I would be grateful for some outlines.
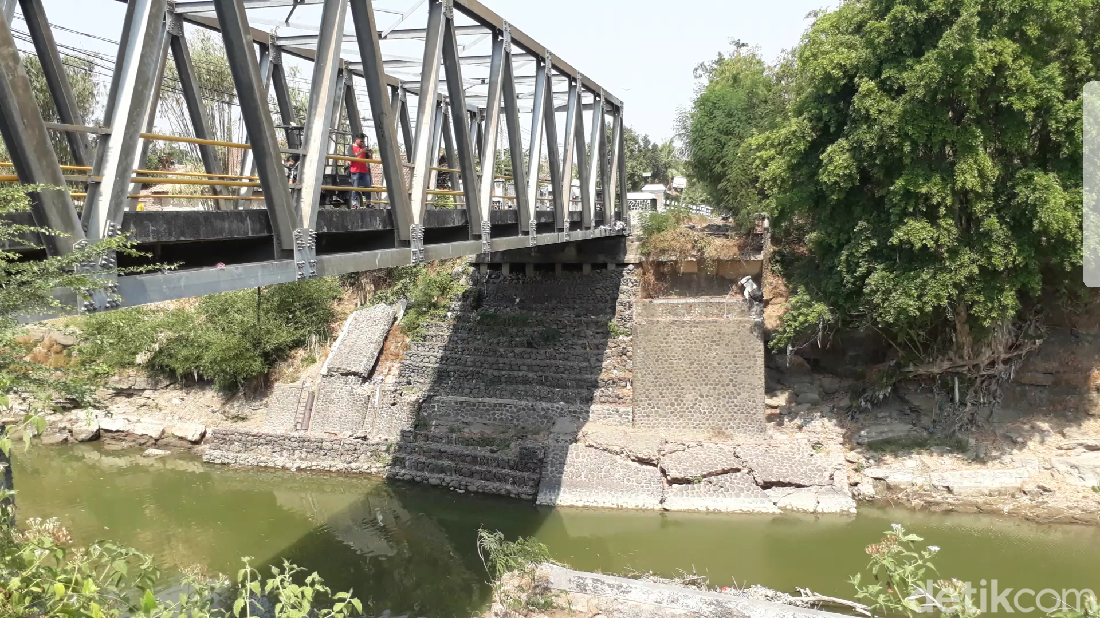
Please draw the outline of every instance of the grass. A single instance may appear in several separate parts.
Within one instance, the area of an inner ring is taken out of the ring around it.
[[[429,322],[442,320],[453,298],[463,291],[464,287],[452,277],[451,270],[458,262],[447,261],[399,267],[389,270],[379,283],[379,287],[372,296],[372,302],[391,304],[401,299],[407,299],[407,305],[401,324],[404,334],[411,340],[422,341],[426,333],[425,328]]]
[[[626,337],[631,335],[631,330],[621,326],[614,320],[608,321],[608,329],[609,335],[613,338]]]
[[[519,612],[525,610],[547,611],[557,608],[560,594],[536,580],[536,568],[538,564],[552,562],[548,548],[540,542],[530,537],[521,537],[514,541],[506,541],[503,534],[498,531],[491,532],[480,528],[477,537],[478,553],[487,571],[492,578],[494,587],[501,602],[512,611]],[[515,578],[513,587],[501,585],[506,578]]]

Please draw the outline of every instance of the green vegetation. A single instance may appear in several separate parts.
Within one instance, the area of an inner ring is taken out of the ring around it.
[[[1082,88],[1100,69],[1096,0],[984,0],[933,4],[917,0],[856,0],[819,15],[794,54],[789,121],[750,140],[756,174],[785,242],[777,257],[792,286],[809,300],[787,313],[784,341],[793,341],[799,324],[816,329],[824,307],[840,326],[873,327],[915,360],[941,357],[974,358],[976,346],[998,327],[1013,322],[1040,294],[1065,292],[1081,276]]]
[[[608,329],[609,335],[613,338],[625,337],[631,335],[631,330],[620,325],[613,319],[608,322]]]
[[[223,389],[232,390],[268,373],[274,364],[284,359],[295,349],[329,337],[335,316],[333,302],[341,293],[336,279],[325,278],[268,287],[259,293],[249,290],[202,297],[193,308],[167,309],[130,308],[86,317],[76,321],[83,334],[76,353],[80,363],[103,374],[109,374],[123,368],[139,366],[180,379],[210,380]]]
[[[769,66],[761,57],[758,49],[736,40],[731,56],[720,54],[716,60],[699,65],[695,71],[695,78],[704,80],[690,108],[680,119],[679,134],[685,145],[687,164],[693,180],[706,195],[709,203],[736,216],[743,224],[751,221],[753,215],[765,209],[765,195],[757,185],[753,169],[752,151],[745,147],[750,137],[775,128],[786,116],[786,107],[784,74],[790,71],[790,62],[785,60],[776,66]]]
[[[391,304],[403,299],[407,299],[407,306],[401,322],[403,332],[411,339],[416,340],[422,339],[425,334],[424,327],[428,322],[441,320],[454,297],[462,292],[464,288],[451,274],[451,270],[458,262],[441,262],[437,263],[404,266],[391,269],[383,277],[372,298],[374,302]]]
[[[638,191],[647,183],[671,184],[673,177],[682,173],[684,165],[675,143],[671,140],[660,143],[653,142],[648,135],[641,135],[629,127],[624,127],[623,139],[627,180],[629,190]]]
[[[530,565],[551,562],[549,551],[545,545],[533,538],[523,537],[511,542],[505,540],[503,533],[496,531],[491,532],[484,529],[479,529],[477,539],[479,555],[488,574],[497,582],[506,574],[527,569]]]
[[[152,557],[132,549],[102,542],[83,548],[73,547],[69,533],[54,519],[46,520],[32,519],[20,530],[11,525],[11,512],[5,512],[0,518],[0,580],[5,582],[0,599],[0,615],[12,618],[36,618],[48,616],[81,616],[91,618],[117,618],[123,616],[143,616],[161,618],[249,618],[258,614],[260,597],[271,601],[275,618],[344,618],[362,614],[362,603],[348,592],[333,593],[315,572],[298,583],[302,569],[284,561],[282,568],[271,566],[271,576],[266,579],[244,559],[244,567],[239,571],[236,586],[231,589],[226,581],[216,581],[189,571],[175,587],[176,600],[157,599],[154,591],[164,588],[164,583]]]
[[[70,85],[76,110],[86,124],[96,124],[95,118],[100,85],[94,80],[94,70],[96,66],[92,60],[76,56],[63,56],[65,72]],[[38,56],[28,54],[22,56],[23,66],[27,73],[38,108],[44,122],[61,122],[47,84]],[[51,139],[59,164],[70,165],[74,163],[65,135],[60,132],[51,132]],[[7,161],[11,160],[3,140],[0,140],[0,160]],[[3,174],[13,173],[10,168],[0,168]]]

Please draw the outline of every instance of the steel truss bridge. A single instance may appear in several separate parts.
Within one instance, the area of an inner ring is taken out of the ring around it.
[[[56,186],[83,181],[87,192],[41,191],[33,201],[33,223],[66,234],[33,239],[51,255],[64,254],[81,245],[125,233],[166,262],[182,256],[180,270],[116,277],[81,310],[93,311],[468,255],[626,234],[622,101],[476,0],[399,0],[412,6],[389,8],[371,0],[129,0],[101,127],[80,116],[42,0],[0,0],[0,128],[15,174],[0,168],[0,180]],[[248,142],[234,143],[211,140],[211,124],[185,38],[185,23],[220,33]],[[385,209],[337,210],[320,208],[327,164],[348,159],[332,139],[342,120],[355,133],[371,131],[385,186],[359,189],[367,197],[386,193]],[[136,212],[139,189],[157,183],[210,185],[218,211]],[[10,28],[18,3],[61,122],[44,122]],[[159,95],[170,54],[195,138],[155,134]],[[150,143],[156,140],[197,144],[204,172],[189,174],[140,170]],[[312,63],[306,117],[296,118],[285,64],[295,58]],[[216,147],[242,149],[240,174],[222,170]],[[510,176],[496,175],[501,123],[506,126]],[[59,166],[50,132],[63,133],[75,165]],[[287,154],[300,155],[298,178],[289,179],[282,161]],[[436,195],[452,195],[459,207],[451,211],[432,207]],[[361,116],[355,89],[362,84],[370,114]],[[450,190],[438,190],[435,180],[440,173],[452,176]],[[496,195],[501,178],[512,180],[512,195]],[[89,269],[113,268],[118,260],[110,256]],[[278,124],[267,104],[272,88],[277,102]],[[412,55],[390,55],[390,51],[412,45]],[[579,199],[572,197],[574,166],[579,183]],[[483,42],[489,54],[466,53]],[[449,165],[439,168],[441,141]],[[273,33],[256,25],[278,25]],[[395,16],[380,24],[379,14]]]

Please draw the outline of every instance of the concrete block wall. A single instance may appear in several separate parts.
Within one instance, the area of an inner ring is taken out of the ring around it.
[[[703,430],[756,434],[764,433],[764,347],[760,325],[750,318],[747,304],[744,300],[695,298],[644,300],[636,301],[634,330],[633,417],[635,427],[651,429]]]

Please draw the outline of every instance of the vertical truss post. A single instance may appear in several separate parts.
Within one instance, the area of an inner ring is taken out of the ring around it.
[[[509,148],[513,181],[516,191],[515,200],[520,232],[529,232],[533,238],[537,223],[532,205],[534,201],[529,201],[527,192],[521,188],[526,176],[521,128],[519,121],[518,94],[516,90],[513,68],[511,30],[509,24],[504,22],[504,64],[503,89],[505,116],[509,140]],[[531,164],[538,168],[538,152],[531,160]]]
[[[157,44],[159,51],[152,91],[145,114],[145,119],[143,131],[147,133],[153,132],[159,107],[161,88],[164,79],[170,47],[169,43],[172,37],[168,31],[170,25],[169,17],[166,13],[164,26],[161,30],[160,38]],[[144,168],[147,156],[152,144],[149,140],[142,140],[139,151],[132,168]],[[137,195],[148,186],[143,183],[135,183],[130,185],[129,194]],[[131,208],[136,209],[140,199],[134,196],[130,201]]]
[[[621,101],[618,109],[617,122],[618,128],[616,140],[618,184],[620,197],[620,211],[623,221],[627,227],[628,232],[631,225],[631,221],[628,203],[628,190],[626,164],[626,156],[624,142],[625,127],[624,112]]]
[[[622,130],[622,119],[621,108],[615,108],[613,111],[611,140],[610,169],[604,178],[605,225],[610,225],[615,222],[625,220],[625,192],[615,199],[618,186],[618,180],[620,145]],[[615,204],[615,209],[610,208],[610,204]]]
[[[75,125],[84,125],[84,120],[79,111],[63,64],[55,43],[41,0],[21,0],[22,13],[36,50],[50,94],[55,104],[60,122]],[[74,132],[66,132],[66,138],[75,166],[90,166],[92,161],[89,143],[85,134]],[[15,0],[9,0],[10,7],[13,11]],[[10,24],[10,18],[5,21]]]
[[[429,6],[428,22],[425,37],[414,142],[413,140],[411,191],[412,225],[419,230],[423,229],[426,207],[429,173],[429,168],[435,165],[436,161],[431,151],[436,94],[439,82],[440,62],[442,51],[444,19],[443,6],[440,2],[432,1]],[[413,247],[413,263],[419,263],[423,258],[422,247]],[[407,111],[407,100],[402,107]]]
[[[601,90],[594,91],[591,135],[588,148],[588,171],[586,179],[588,199],[584,206],[585,214],[581,217],[585,220],[585,229],[592,229],[595,224],[595,202],[597,182],[601,177],[601,152],[605,151],[605,143],[603,119],[603,95]]]
[[[546,103],[546,87],[549,63],[548,59],[539,58],[536,62],[535,90],[533,95],[532,118],[529,145],[528,165],[525,191],[531,214],[531,220],[528,231],[533,241],[537,231],[537,214],[540,164],[542,155],[545,123],[544,119]],[[517,196],[519,187],[517,178]],[[551,147],[556,150],[556,143]],[[509,132],[513,131],[510,126]]]
[[[477,155],[480,160],[483,155],[485,144],[485,124],[486,108],[479,108],[477,115],[476,130],[476,135]]]
[[[345,74],[344,105],[353,138],[358,135],[365,135],[364,127],[358,106],[352,73],[347,70],[345,65]],[[369,146],[369,140],[365,141]]]
[[[265,105],[265,111],[271,81],[272,71],[270,46],[260,42],[259,68]],[[257,168],[253,151],[246,148],[242,153],[239,171],[240,176],[257,176]],[[238,188],[238,197],[247,198],[253,196],[254,188],[249,186]],[[249,200],[241,199],[235,203],[235,209],[241,210],[249,208]],[[251,145],[250,136],[246,135],[244,142]]]
[[[448,168],[455,169],[457,164],[456,149],[453,130],[450,113],[445,103],[442,105],[443,111],[443,123],[442,130],[445,154]],[[450,181],[449,185],[452,191],[457,191],[461,190],[461,179],[453,172],[446,172]]]
[[[578,95],[577,118],[574,126],[575,132],[576,155],[581,204],[581,229],[590,229],[592,222],[593,199],[592,190],[589,184],[590,170],[589,164],[588,145],[584,131],[583,98],[583,88]]]
[[[564,204],[563,191],[563,170],[558,141],[557,121],[555,104],[553,96],[553,66],[552,57],[548,51],[546,58],[546,70],[543,103],[545,117],[544,121],[549,172],[550,172],[552,205],[555,215],[555,231],[565,229],[566,220],[563,216],[567,208]],[[568,188],[564,194],[568,197]],[[537,122],[537,118],[532,121]]]
[[[209,128],[211,124],[207,114],[207,110],[202,98],[183,28],[182,19],[178,15],[168,14],[168,32],[170,40],[170,46],[181,90],[195,137],[206,140],[213,139]],[[198,148],[205,172],[209,174],[221,174],[221,167],[215,147],[210,145],[199,145]],[[216,196],[221,194],[220,187],[212,187]]]
[[[284,127],[286,141],[289,149],[296,150],[301,148],[301,141],[298,132],[288,127],[297,125],[298,121],[291,98],[289,85],[283,65],[281,47],[274,45],[269,45],[269,61],[271,68],[271,74],[281,121]]]
[[[0,133],[6,145],[17,175],[22,183],[66,187],[63,173],[57,160],[53,145],[39,111],[29,77],[24,68],[9,27],[10,20],[2,19],[0,23]],[[65,236],[43,235],[42,240],[49,255],[59,255],[72,251],[75,243],[84,241],[84,232],[67,189],[42,191],[32,196],[32,214],[37,225],[62,232]]]
[[[433,119],[433,125],[432,144],[430,148],[430,164],[432,168],[437,167],[442,138],[444,130],[445,114],[444,115],[445,106],[441,98],[437,96],[433,103],[434,112]],[[431,169],[429,176],[428,187],[433,189],[438,186],[438,175],[440,172],[436,169]]]
[[[324,175],[332,132],[331,128],[338,123],[338,112],[345,96],[347,72],[342,69],[341,51],[348,0],[325,0],[321,17],[320,32],[311,83],[311,89],[305,125],[300,175],[301,189],[298,193],[297,218],[294,233],[295,240],[294,253],[298,280],[316,277],[316,224]]]
[[[378,34],[379,30],[371,0],[351,0],[351,11],[356,33],[356,38],[362,60],[369,101],[378,144],[378,153],[381,160],[388,190],[388,198],[399,240],[412,242],[412,217],[408,193],[405,188],[403,165],[397,143],[397,124],[393,107],[386,99],[387,90],[385,85],[383,59],[380,49]],[[423,235],[420,229],[417,241],[422,244]]]
[[[126,21],[112,80],[111,95],[106,105],[105,122],[111,129],[111,134],[101,136],[97,156],[96,175],[103,177],[101,182],[89,184],[84,211],[84,221],[89,239],[98,240],[117,233],[125,207],[135,160],[139,153],[140,135],[145,125],[151,99],[155,93],[158,71],[158,61],[162,58],[160,45],[164,31],[166,0],[130,0],[127,4]]]
[[[406,88],[398,87],[399,115],[399,122],[405,147],[406,161],[412,164],[414,148],[414,139],[409,110],[407,96]]]
[[[562,205],[563,213],[558,216],[559,230],[564,232],[567,240],[571,222],[569,217],[572,201],[571,187],[572,189],[574,155],[575,151],[583,148],[583,142],[576,149],[577,123],[580,112],[581,79],[579,75],[575,77],[570,77],[562,162],[561,181]]]
[[[482,222],[482,238],[484,253],[489,251],[490,220],[488,214],[492,207],[492,195],[495,183],[497,146],[505,61],[504,38],[496,32],[492,32],[493,43],[485,113],[486,130],[479,154],[481,165],[480,192],[480,204],[484,205],[486,215]]]
[[[457,150],[458,166],[462,179],[462,189],[466,204],[471,237],[480,233],[485,229],[482,222],[489,222],[488,214],[482,212],[477,189],[477,173],[469,131],[464,84],[462,80],[461,65],[454,25],[454,15],[453,0],[431,0],[432,4],[442,4],[444,12],[443,58],[450,103],[452,121],[456,123],[454,130]],[[485,170],[486,174],[492,175],[492,170]]]
[[[276,257],[290,257],[294,247],[295,209],[283,169],[273,120],[268,110],[267,95],[256,59],[255,50],[243,0],[218,0],[215,6],[231,74],[237,91],[243,120],[246,128],[276,243]]]

